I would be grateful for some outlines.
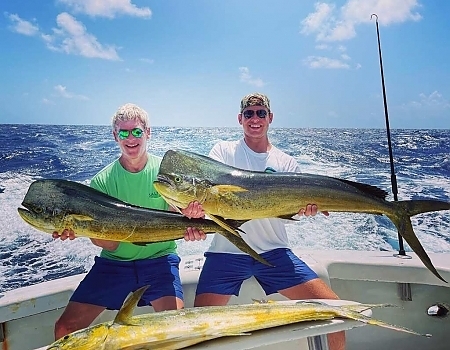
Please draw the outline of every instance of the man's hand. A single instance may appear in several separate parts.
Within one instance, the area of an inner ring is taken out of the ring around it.
[[[315,216],[318,212],[318,208],[316,204],[307,204],[306,208],[301,208],[298,213],[299,216]],[[323,211],[322,214],[326,216],[329,216],[329,214],[327,211]]]
[[[205,214],[201,204],[197,201],[194,201],[189,203],[188,207],[181,209],[181,211],[186,217],[191,218],[204,218]]]
[[[187,227],[184,236],[185,241],[194,241],[205,240],[206,238],[206,234],[204,233],[205,232],[194,227]]]
[[[108,240],[90,238],[91,242],[95,245],[109,251],[113,251],[116,250],[120,243],[121,242]],[[67,240],[67,239],[72,240],[76,238],[76,236],[75,232],[71,229],[64,229],[61,234],[60,233],[56,231],[52,233],[52,237],[55,239],[61,239],[62,241]]]
[[[60,235],[59,232],[55,231],[51,234],[54,239],[58,239],[58,238],[64,241],[64,240],[68,239],[72,240],[76,238],[75,232],[71,229],[64,229]]]
[[[205,218],[205,213],[203,209],[201,204],[197,201],[192,201],[188,206],[180,211],[188,218]],[[195,227],[187,227],[184,236],[185,241],[197,241],[206,239],[206,234],[201,230]]]

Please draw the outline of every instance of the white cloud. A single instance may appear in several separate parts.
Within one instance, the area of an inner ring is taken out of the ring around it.
[[[324,31],[328,23],[335,21],[335,18],[331,15],[334,10],[335,6],[325,3],[321,3],[317,2],[315,6],[316,11],[308,15],[302,22],[302,26],[301,33],[308,35],[308,34],[312,34],[318,32]]]
[[[402,105],[402,109],[408,110],[435,111],[450,109],[450,105],[449,101],[444,98],[438,91],[435,91],[428,95],[423,93],[419,94],[419,100],[411,101],[407,103]]]
[[[6,15],[12,23],[12,25],[8,27],[13,31],[17,33],[29,36],[33,36],[39,33],[39,27],[28,21],[22,19],[16,14],[6,14]]]
[[[385,0],[349,0],[338,10],[334,4],[321,3],[319,2],[315,4],[315,12],[309,14],[301,23],[301,33],[307,35],[314,34],[317,41],[331,42],[348,40],[356,36],[356,28],[359,24],[371,22],[371,15],[375,13],[378,17],[378,21],[380,25],[386,25],[411,21],[418,21],[423,17],[415,10],[421,6],[417,0],[399,0],[395,1]]]
[[[408,21],[419,21],[422,17],[416,10],[421,6],[417,0],[347,0],[344,5],[339,8],[334,4],[319,2],[315,4],[315,11],[309,14],[301,23],[300,33],[306,35],[314,35],[317,43],[316,48],[317,50],[331,49],[330,43],[339,42],[352,39],[357,35],[356,30],[358,25],[363,24],[374,23],[374,20],[370,18],[373,13],[377,14],[379,24],[386,25]],[[345,53],[346,47],[339,45],[336,50],[341,54],[335,58],[319,56],[310,56],[304,60],[303,63],[311,68],[321,68],[346,69],[350,68],[351,57]],[[356,64],[353,69],[360,69],[362,65]]]
[[[350,65],[338,59],[334,59],[326,57],[316,56],[310,56],[304,60],[302,62],[310,68],[319,69],[317,68],[338,69],[349,69]]]
[[[58,85],[54,87],[54,89],[59,97],[70,99],[89,100],[89,98],[83,95],[78,95],[71,92],[67,91],[66,87],[61,85]]]
[[[240,75],[240,81],[246,83],[250,85],[253,85],[257,87],[262,87],[266,85],[262,79],[258,78],[253,78],[250,73],[248,68],[246,67],[239,67]]]
[[[357,24],[360,23],[368,23],[372,20],[370,18],[372,14],[377,14],[379,25],[387,25],[405,22],[410,20],[415,21],[419,21],[422,17],[419,13],[414,11],[421,6],[417,0],[399,0],[395,1],[387,0],[349,0],[342,8],[342,16],[344,20]]]
[[[132,0],[58,0],[58,2],[66,5],[72,9],[76,13],[81,13],[89,15],[93,17],[97,16],[102,17],[113,18],[119,15],[126,15],[145,18],[151,18],[152,13],[149,7],[142,7],[140,8],[130,2]]]
[[[314,47],[318,50],[330,50],[331,48],[331,46],[326,44],[319,44]]]
[[[48,48],[55,51],[78,55],[90,58],[98,58],[110,60],[120,60],[115,47],[110,45],[104,46],[100,44],[95,36],[87,32],[85,26],[68,13],[63,12],[56,17],[58,27],[53,29],[53,34],[44,34],[41,36],[46,43]]]

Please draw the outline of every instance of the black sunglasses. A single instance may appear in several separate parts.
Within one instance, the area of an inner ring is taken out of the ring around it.
[[[256,114],[257,116],[262,119],[266,117],[267,115],[267,111],[263,109],[259,110],[255,110],[257,111],[251,110],[247,110],[242,113],[242,116],[243,114],[244,118],[249,119],[253,117],[256,112]]]

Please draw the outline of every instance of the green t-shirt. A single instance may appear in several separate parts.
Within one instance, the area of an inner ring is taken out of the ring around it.
[[[157,176],[159,169],[161,158],[149,154],[147,163],[144,169],[139,172],[135,173],[130,172],[124,169],[118,160],[111,163],[94,176],[91,181],[90,186],[96,189],[130,204],[153,209],[167,210],[169,206],[154,188],[153,183]],[[121,242],[115,251],[102,250],[99,256],[114,260],[127,261],[151,258],[155,258],[173,253],[176,253],[176,244],[173,240],[168,242],[153,243],[142,246],[135,245],[127,242]]]

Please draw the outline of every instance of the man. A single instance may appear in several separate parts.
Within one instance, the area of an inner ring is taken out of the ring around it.
[[[100,256],[96,257],[94,265],[74,292],[65,310],[55,325],[55,339],[59,339],[69,333],[89,326],[96,317],[105,309],[119,310],[128,294],[145,285],[150,285],[138,305],[152,305],[155,311],[183,308],[183,293],[179,273],[179,265],[180,259],[176,253],[176,245],[174,241],[150,244],[140,246],[130,243],[96,239],[91,239],[92,243],[102,248]],[[125,104],[117,110],[112,119],[112,134],[121,151],[120,157],[104,168],[91,179],[91,187],[131,204],[154,209],[168,210],[168,205],[153,187],[159,168],[161,158],[147,153],[147,142],[150,137],[150,129],[147,112],[133,104]],[[66,228],[62,233],[54,232],[53,238],[74,239],[76,233]],[[204,233],[200,231],[202,235],[197,239],[205,239]]]
[[[274,267],[264,265],[241,251],[220,235],[215,235],[209,249],[205,254],[206,259],[199,279],[194,306],[226,305],[233,294],[237,296],[244,280],[254,276],[268,295],[277,292],[290,299],[338,299],[338,297],[323,280],[291,251],[283,221],[277,217],[247,221],[241,227],[246,233],[242,238]],[[271,144],[268,137],[268,129],[273,119],[268,96],[258,93],[252,93],[242,99],[237,121],[243,126],[243,138],[237,141],[223,141],[216,144],[210,152],[209,157],[235,167],[248,170],[278,172],[301,172],[297,161]],[[329,336],[330,350],[345,349],[345,333],[341,332]],[[306,208],[299,208],[299,215],[316,215],[318,207],[314,204],[308,204]],[[197,217],[202,209],[198,201],[188,205],[189,214]],[[189,228],[185,239],[198,239],[199,233],[193,228]]]

